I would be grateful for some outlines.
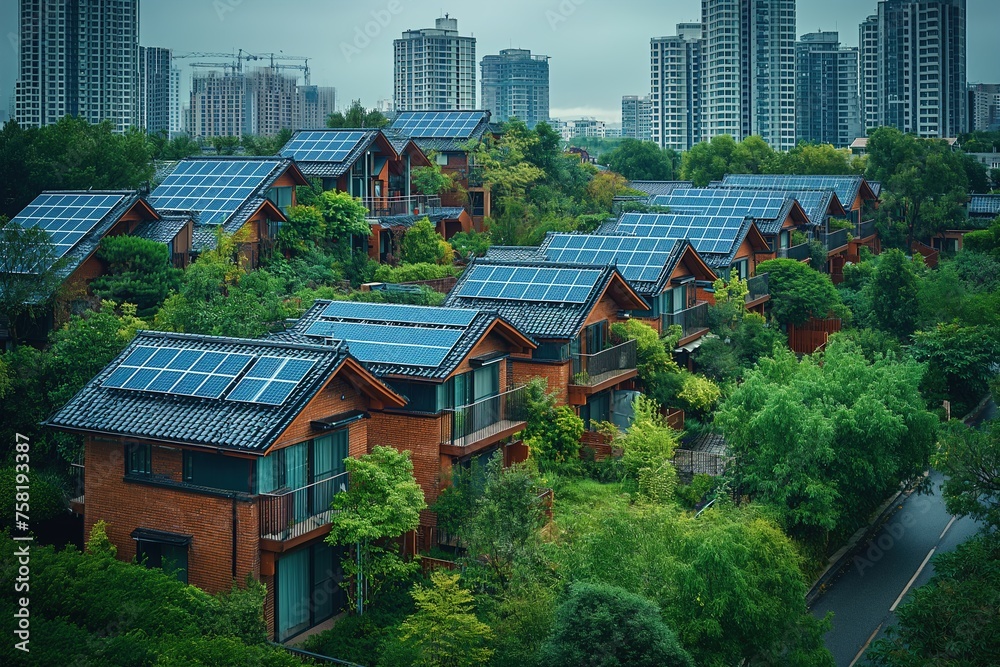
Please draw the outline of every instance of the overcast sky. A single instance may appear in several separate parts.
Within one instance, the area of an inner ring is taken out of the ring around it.
[[[240,48],[254,53],[277,52],[310,57],[313,84],[337,87],[340,106],[358,97],[368,106],[392,95],[392,42],[404,30],[434,26],[434,19],[449,11],[458,21],[460,34],[477,37],[477,59],[513,46],[550,56],[551,113],[553,117],[595,116],[608,121],[620,121],[620,97],[626,94],[647,94],[649,89],[649,37],[675,34],[675,23],[699,19],[700,0],[504,0],[500,3],[403,0],[140,0],[141,45],[168,47],[178,52],[231,52]],[[997,40],[1000,35],[1000,0],[968,0],[968,74],[970,82],[1000,82],[1000,60]],[[798,0],[798,34],[821,30],[839,30],[844,45],[857,46],[858,24],[876,9],[876,0]],[[16,78],[16,1],[0,0],[0,33],[6,36],[0,50],[8,55],[0,59],[0,107],[6,107]]]

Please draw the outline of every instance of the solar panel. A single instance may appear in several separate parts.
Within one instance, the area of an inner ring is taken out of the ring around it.
[[[679,240],[688,240],[698,253],[729,255],[747,221],[743,216],[713,216],[670,214],[645,214],[629,213],[622,216],[618,223],[615,233],[643,237]]]
[[[615,265],[627,281],[646,282],[653,282],[659,279],[677,240],[664,238],[644,238],[624,236],[607,236],[560,234],[554,234],[549,237],[544,254],[547,260],[560,263],[575,263],[589,265]]]
[[[585,303],[601,276],[601,271],[557,268],[520,267],[513,265],[478,265],[470,269],[468,277],[459,284],[457,295],[461,297],[500,300],[547,302]]]
[[[972,195],[969,205],[968,210],[970,214],[987,215],[994,215],[1000,213],[1000,195]]]
[[[420,138],[469,138],[475,129],[485,117],[485,112],[479,111],[441,111],[419,112],[412,111],[400,113],[392,124],[391,128],[409,137]]]
[[[783,191],[763,190],[736,190],[713,188],[715,189],[679,189],[668,195],[657,196],[652,201],[653,205],[669,207],[671,212],[689,212],[712,216],[723,216],[742,215],[761,220],[775,220],[780,217],[789,197]]]
[[[232,382],[246,367],[253,357],[248,355],[186,349],[139,346],[103,381],[102,386],[115,388],[218,399]]]
[[[227,400],[272,405],[281,405],[316,363],[311,360],[266,356],[262,356],[258,360],[227,396]]]
[[[12,220],[25,229],[35,227],[42,229],[49,233],[51,242],[54,247],[54,259],[59,259],[65,255],[103,220],[113,208],[123,201],[127,195],[123,194],[78,193],[80,194],[44,193],[37,197]],[[49,267],[24,267],[28,271],[43,270]]]
[[[302,131],[295,134],[282,150],[281,154],[286,157],[291,157],[300,162],[325,162],[338,163],[344,161],[365,137],[366,132],[362,131],[324,130]]]
[[[762,189],[798,190],[821,189],[834,190],[845,208],[852,207],[860,187],[862,178],[858,176],[789,175],[765,175],[731,174],[724,178],[723,185]]]
[[[478,314],[477,310],[386,304],[379,304],[352,302],[333,302],[324,309],[322,317],[331,319],[368,321],[465,327],[469,326]]]
[[[251,161],[233,160],[185,160],[149,195],[149,201],[156,209],[200,211],[202,223],[222,224],[244,203],[253,195],[270,173],[281,164],[280,159]]]
[[[397,365],[431,367],[439,366],[465,332],[452,329],[432,329],[409,326],[366,324],[343,322],[317,321],[306,332],[307,336],[323,337],[347,342],[352,355],[364,362]]]

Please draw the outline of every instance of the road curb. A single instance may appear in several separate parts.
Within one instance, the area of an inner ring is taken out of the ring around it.
[[[832,580],[852,558],[858,546],[867,538],[871,538],[882,526],[889,517],[899,508],[895,507],[899,501],[913,492],[925,478],[929,476],[930,470],[924,472],[917,482],[906,488],[901,490],[875,510],[876,517],[872,522],[856,531],[843,547],[830,557],[826,568],[813,583],[806,596],[806,603],[809,607],[818,597],[824,593],[827,586]]]

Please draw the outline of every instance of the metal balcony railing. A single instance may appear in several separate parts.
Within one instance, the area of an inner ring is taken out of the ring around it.
[[[849,234],[847,229],[834,230],[828,234],[821,233],[817,234],[817,238],[828,252],[847,246],[849,239]]]
[[[867,220],[860,223],[856,226],[856,230],[855,237],[858,239],[862,239],[867,238],[876,234],[875,224],[875,220]]]
[[[470,404],[447,411],[441,423],[441,444],[462,447],[468,447],[523,424],[527,418],[527,389],[525,385],[494,396],[485,398]]]
[[[583,354],[573,355],[573,365],[574,377],[571,384],[583,386],[592,386],[612,376],[637,367],[637,346],[635,340],[629,340],[618,345],[594,354]]]
[[[335,494],[346,491],[349,485],[349,473],[345,472],[293,490],[280,493],[260,494],[258,500],[260,538],[285,541],[305,534],[329,522],[333,511],[330,507]]]
[[[369,210],[369,217],[384,217],[398,215],[408,215],[413,214],[418,215],[435,212],[442,207],[440,197],[423,195],[412,195],[408,197],[362,197],[362,204]]]
[[[751,303],[769,295],[769,275],[766,273],[751,277],[747,281],[748,293],[745,299],[746,303]]]
[[[695,306],[686,310],[670,314],[664,314],[662,325],[664,333],[671,326],[676,325],[680,326],[682,330],[682,338],[686,338],[707,329],[708,303],[702,302]]]
[[[808,243],[803,243],[798,245],[785,248],[779,248],[777,256],[782,259],[790,259],[798,261],[803,261],[811,258],[811,250]]]

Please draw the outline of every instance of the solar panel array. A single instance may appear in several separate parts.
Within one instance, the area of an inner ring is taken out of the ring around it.
[[[852,207],[859,188],[861,177],[851,176],[789,175],[764,175],[730,174],[725,177],[723,182],[725,186],[735,186],[753,188],[789,190],[801,190],[818,189],[834,190],[845,207]]]
[[[125,198],[126,194],[93,194],[85,193],[75,194],[43,193],[37,197],[20,213],[13,220],[23,228],[37,227],[44,230],[50,234],[50,240],[54,248],[54,260],[63,257],[88,233],[94,229],[107,214]],[[31,267],[26,270],[39,270],[47,267]]]
[[[994,215],[1000,213],[1000,195],[972,195],[969,205],[968,210],[970,214],[981,214]]]
[[[486,115],[481,111],[440,111],[422,112],[412,111],[400,113],[392,124],[391,128],[409,137],[422,138],[441,138],[445,139],[468,138]]]
[[[547,260],[560,263],[595,265],[615,265],[627,281],[650,282],[657,281],[668,261],[676,242],[674,239],[562,234],[554,234],[549,237],[544,254]]]
[[[616,228],[616,233],[637,236],[689,241],[699,254],[719,254],[728,255],[732,250],[747,220],[742,216],[714,216],[671,214],[645,214],[629,213],[622,216]]]
[[[295,134],[285,146],[281,154],[286,157],[291,157],[301,162],[327,162],[336,163],[343,162],[359,144],[366,135],[364,131],[319,130],[315,131],[301,131]]]
[[[788,195],[782,191],[768,190],[734,190],[715,188],[711,189],[679,189],[668,195],[657,196],[652,201],[653,205],[669,207],[672,212],[690,212],[713,216],[728,215],[742,215],[761,220],[775,220],[779,217],[787,202]]]
[[[139,346],[103,381],[103,387],[117,388],[187,396],[218,399],[233,381],[246,367],[254,357],[248,355],[184,349]]]
[[[323,310],[322,317],[343,320],[356,320],[374,322],[391,322],[405,324],[415,324],[468,327],[479,313],[475,310],[465,309],[441,308],[420,306],[350,302],[332,302]]]
[[[225,222],[239,207],[249,199],[273,170],[281,164],[278,159],[250,161],[234,160],[185,160],[150,194],[149,201],[156,209],[200,211],[202,223],[220,224]]]
[[[602,272],[598,270],[582,270],[570,269],[480,265],[468,270],[468,277],[456,287],[458,296],[468,298],[556,303],[585,303],[599,280]]]
[[[273,405],[281,405],[316,363],[311,360],[262,356],[227,396],[227,400]]]
[[[307,336],[330,338],[347,343],[352,355],[364,362],[397,365],[431,367],[439,366],[466,331],[459,329],[439,329],[379,324],[362,324],[351,322],[337,322],[322,320],[311,325],[306,332]]]

